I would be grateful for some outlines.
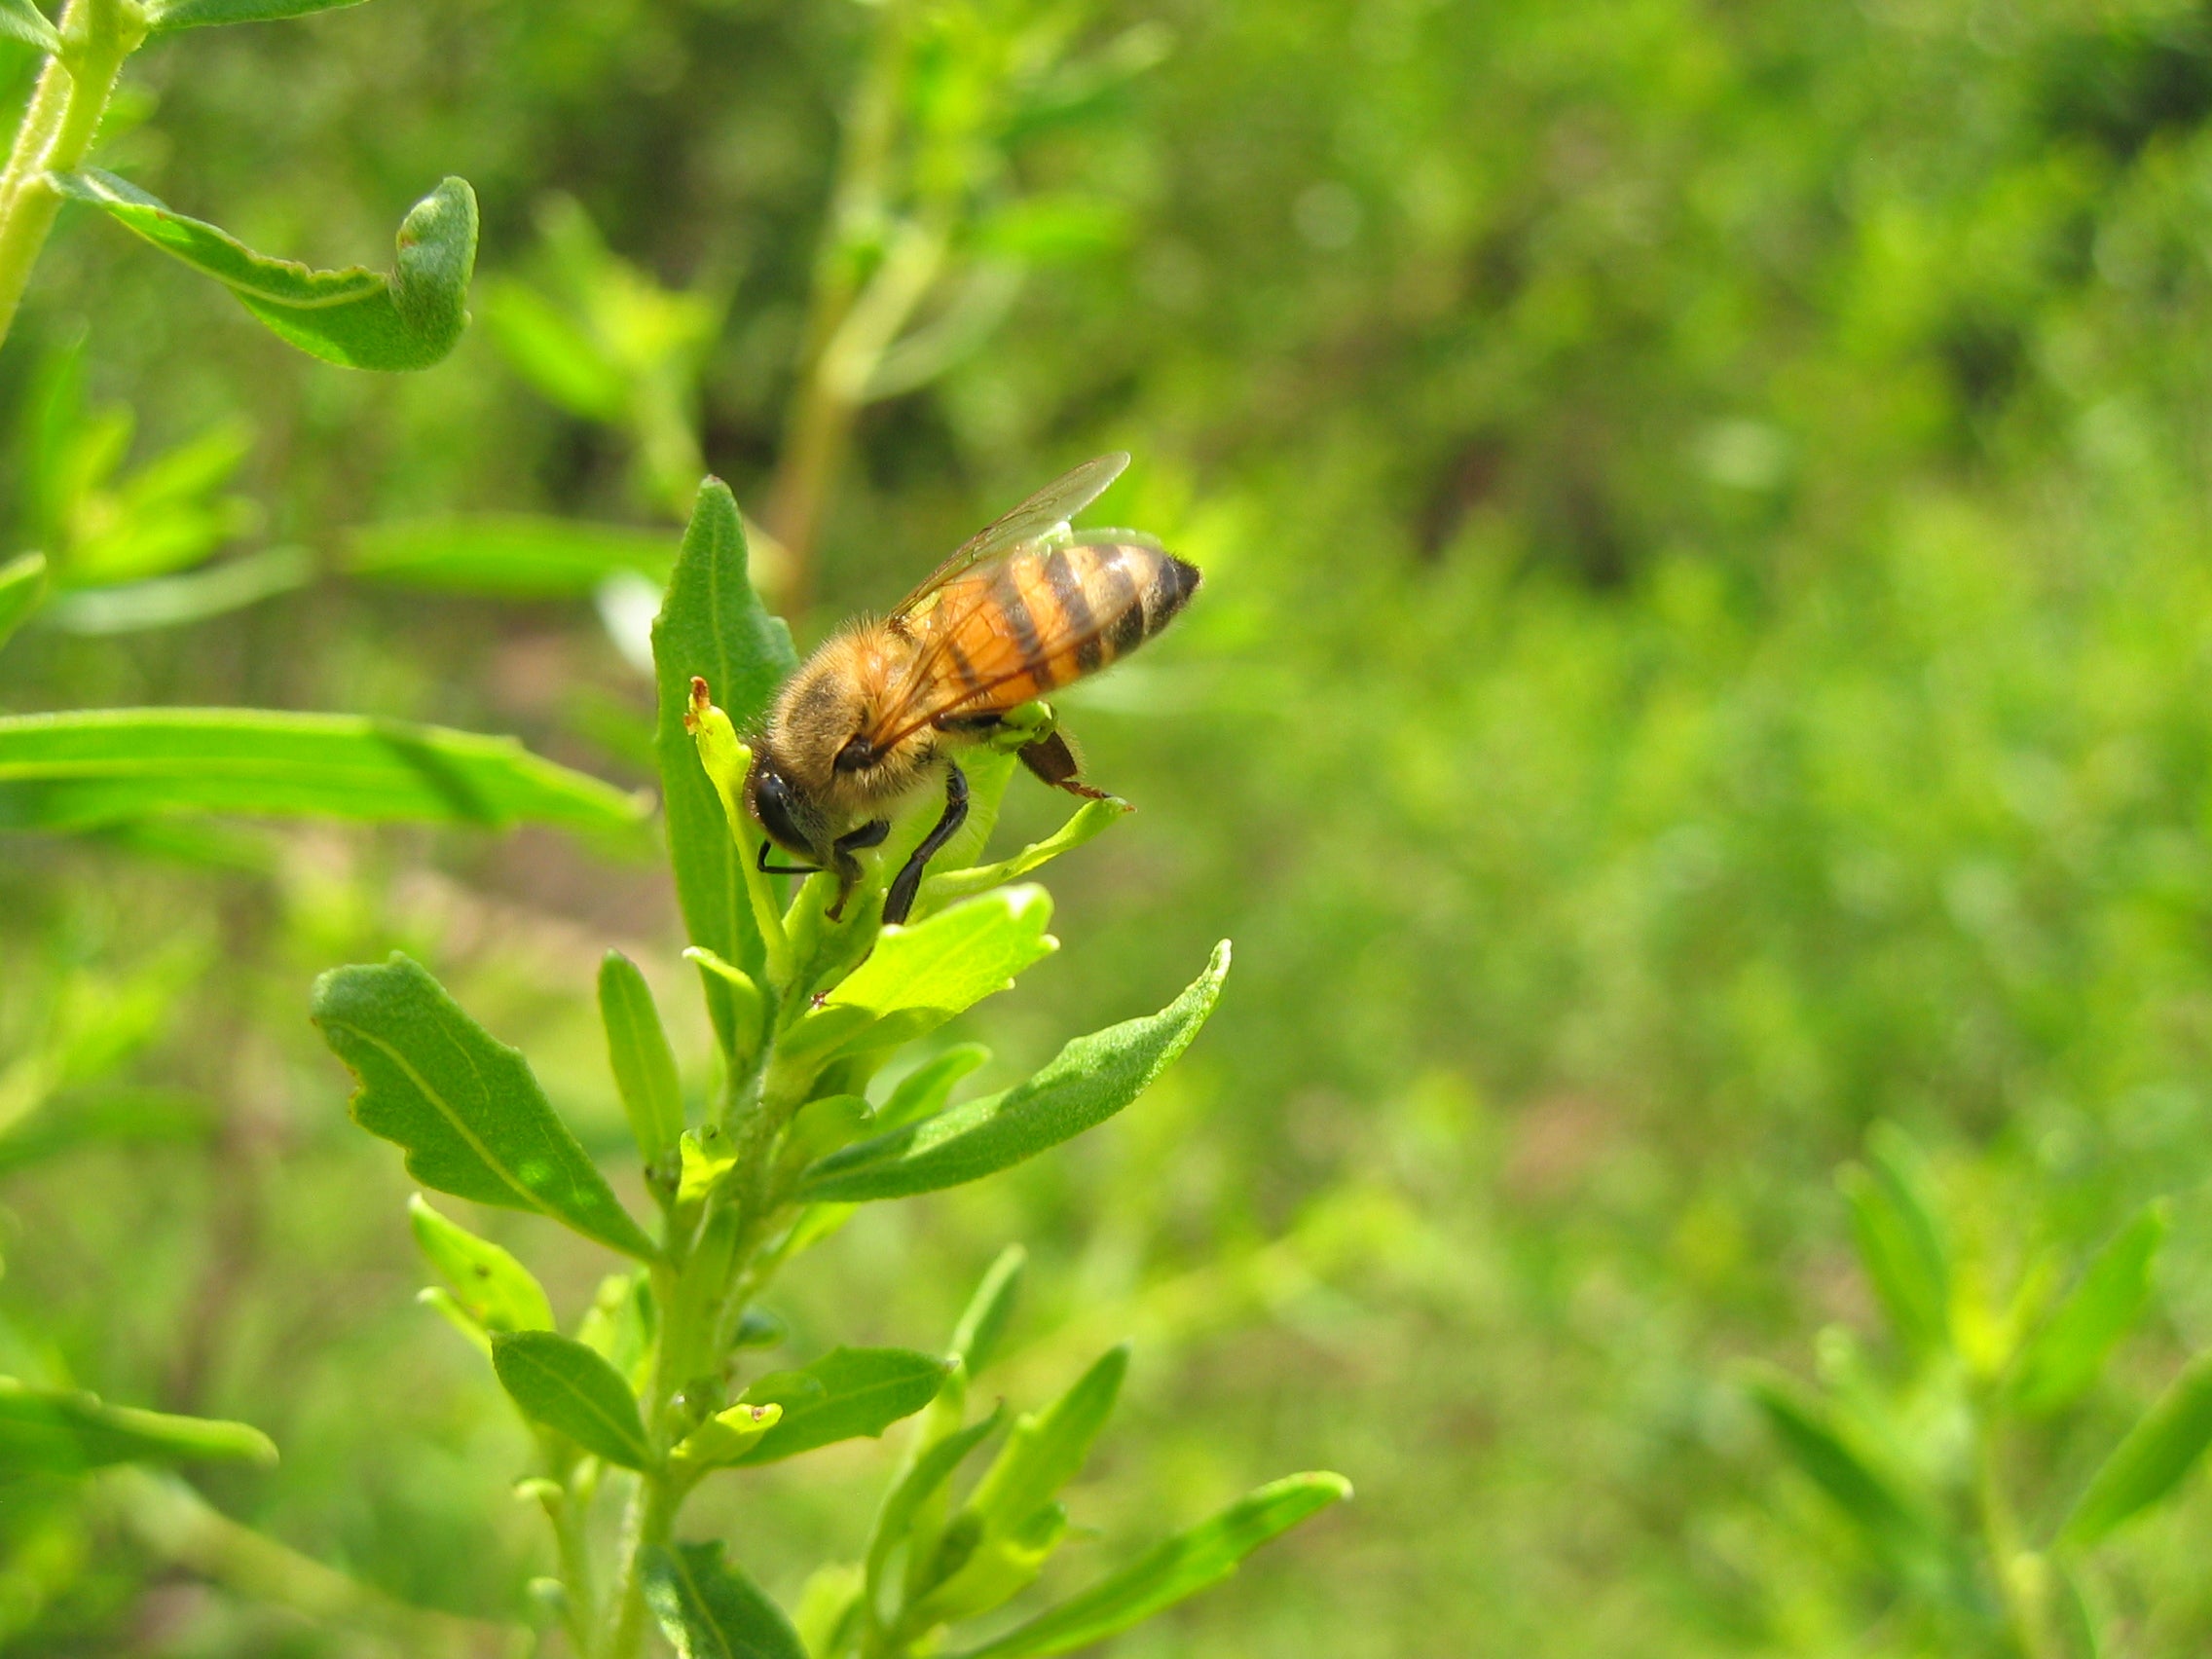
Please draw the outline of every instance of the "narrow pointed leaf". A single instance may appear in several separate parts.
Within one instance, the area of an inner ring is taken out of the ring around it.
[[[2114,1346],[2138,1318],[2150,1295],[2152,1271],[2167,1226],[2165,1206],[2153,1204],[2138,1214],[2090,1263],[2077,1285],[2044,1324],[2023,1353],[2013,1389],[2015,1403],[2024,1411],[2041,1414],[2055,1411],[2077,1399],[2095,1382]]]
[[[782,1404],[784,1417],[738,1464],[751,1466],[779,1460],[837,1441],[863,1436],[877,1437],[892,1423],[927,1406],[940,1390],[950,1367],[940,1357],[905,1349],[839,1347],[799,1371],[765,1375],[745,1391],[743,1404]]]
[[[362,0],[147,0],[146,10],[149,25],[154,32],[167,32],[190,27],[282,19],[359,4]]]
[[[1140,1095],[1190,1044],[1213,1009],[1230,963],[1229,944],[1218,945],[1208,968],[1166,1010],[1073,1041],[1046,1067],[1010,1090],[958,1105],[916,1125],[878,1135],[841,1150],[808,1168],[797,1196],[804,1200],[861,1201],[904,1197],[974,1181],[1035,1156],[1114,1116]]]
[[[535,1277],[511,1253],[451,1221],[417,1195],[410,1199],[410,1222],[420,1248],[447,1285],[457,1305],[488,1332],[507,1332],[555,1329],[555,1322],[547,1296]]]
[[[651,1546],[644,1555],[645,1594],[657,1621],[682,1659],[808,1659],[807,1652],[786,1615],[736,1565],[723,1560],[720,1542]]]
[[[591,1346],[549,1331],[496,1332],[492,1338],[494,1366],[500,1382],[527,1418],[609,1461],[635,1470],[646,1468],[653,1459],[635,1397],[615,1368]]]
[[[859,1010],[869,1016],[866,1024],[841,1033],[831,1048],[876,1048],[908,1041],[928,1032],[989,995],[1010,987],[1014,976],[1058,947],[1046,930],[1052,912],[1049,894],[1034,885],[1004,889],[959,903],[910,927],[884,929],[868,958],[831,992],[815,1019],[847,1021],[853,1016],[838,1011]]]
[[[265,1433],[244,1423],[177,1416],[110,1405],[90,1393],[31,1386],[12,1378],[0,1377],[0,1482],[29,1474],[73,1474],[120,1462],[173,1463],[203,1461],[275,1462],[276,1450]]]
[[[0,645],[6,642],[39,606],[47,590],[48,565],[44,554],[31,551],[0,566]]]
[[[940,1490],[971,1453],[997,1428],[1004,1407],[983,1419],[940,1439],[927,1447],[887,1493],[872,1529],[866,1556],[866,1581],[871,1587],[880,1584],[893,1551],[904,1537],[918,1509]]]
[[[1109,1350],[1054,1403],[1044,1412],[1023,1417],[965,1505],[986,1533],[1016,1531],[1080,1473],[1114,1406],[1126,1372],[1129,1350],[1124,1344]]]
[[[1013,882],[1094,838],[1134,809],[1126,801],[1111,798],[1085,802],[1052,836],[1028,845],[1007,859],[991,865],[953,869],[924,879],[917,900],[915,914],[926,917],[958,900]]]
[[[954,1086],[990,1059],[992,1051],[981,1044],[962,1044],[935,1055],[900,1081],[874,1116],[876,1126],[886,1131],[915,1124],[941,1111]]]
[[[1229,1576],[1250,1552],[1319,1511],[1351,1495],[1348,1482],[1330,1472],[1289,1476],[1260,1489],[1208,1521],[1161,1544],[1120,1572],[991,1642],[960,1655],[958,1659],[1040,1659],[1098,1642],[1151,1617]]]
[[[387,965],[343,967],[323,974],[314,986],[312,1016],[334,1051],[359,1081],[350,1110],[363,1127],[403,1147],[409,1172],[427,1187],[480,1202],[537,1211],[623,1253],[650,1261],[657,1252],[550,1105],[520,1051],[499,1043],[467,1015],[423,967],[397,953]]]
[[[1917,1155],[1901,1133],[1881,1124],[1869,1137],[1867,1164],[1847,1169],[1838,1181],[1851,1207],[1855,1237],[1862,1264],[1899,1340],[1908,1352],[1922,1359],[1943,1350],[1950,1344],[1950,1279],[1947,1250],[1918,1170]]]
[[[392,522],[365,528],[353,534],[346,568],[357,577],[396,586],[517,599],[583,598],[594,594],[609,575],[630,571],[665,582],[675,550],[672,537],[664,532],[549,517],[483,514]]]
[[[449,177],[409,211],[398,234],[396,270],[389,276],[360,267],[326,272],[260,254],[213,225],[179,214],[147,193],[110,173],[89,170],[53,176],[62,193],[101,210],[139,236],[231,289],[236,298],[277,335],[307,353],[341,366],[387,371],[425,370],[448,355],[467,323],[466,291],[475,261],[478,222],[476,200],[466,181]],[[205,0],[203,11],[237,5],[237,0]]]
[[[53,22],[29,0],[0,0],[0,38],[13,39],[48,54],[58,54],[62,48],[60,38]]]
[[[650,990],[635,964],[616,950],[604,957],[597,987],[613,1075],[633,1134],[648,1166],[675,1157],[685,1125],[683,1104],[674,1052],[663,1027]]]
[[[765,951],[746,887],[740,850],[685,723],[693,677],[704,678],[716,702],[741,730],[761,718],[776,688],[797,664],[788,627],[766,613],[751,584],[744,530],[734,498],[724,484],[711,478],[702,486],[673,570],[666,599],[652,631],[658,709],[656,735],[668,837],[680,903],[689,940],[761,981]],[[708,1007],[724,1052],[734,1050],[737,1019],[727,984],[705,978]]]
[[[214,709],[125,709],[0,718],[0,829],[75,830],[179,813],[462,823],[495,828],[530,821],[602,833],[632,830],[642,818],[638,800],[598,780],[543,760],[508,739],[359,717]]]
[[[1879,1553],[1893,1560],[1923,1552],[1933,1531],[1924,1508],[1905,1491],[1900,1482],[1834,1419],[1823,1404],[1784,1378],[1754,1379],[1751,1389],[1783,1450],[1796,1466],[1860,1528]]]
[[[2134,1426],[2093,1477],[2061,1530],[2064,1541],[2078,1548],[2088,1546],[2172,1492],[2188,1474],[2212,1441],[2212,1351],[2198,1356]]]
[[[1026,1250],[1017,1243],[1005,1248],[987,1271],[957,1324],[949,1350],[962,1361],[965,1373],[971,1381],[981,1373],[994,1357],[1011,1318],[1026,1268]]]

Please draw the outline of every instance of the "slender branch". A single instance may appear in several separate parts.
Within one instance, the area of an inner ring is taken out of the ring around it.
[[[1975,1407],[1975,1500],[1983,1544],[1991,1563],[2005,1615],[2008,1637],[2021,1659],[2057,1659],[2048,1625],[2044,1563],[2021,1547],[2017,1526],[2003,1491],[1998,1428],[1986,1401]]]
[[[147,24],[137,0],[70,0],[59,24],[65,45],[61,55],[49,58],[21,124],[5,173],[0,175],[0,343],[6,339],[29,277],[59,211],[62,198],[49,175],[77,167],[94,140],[124,62],[145,38]]]

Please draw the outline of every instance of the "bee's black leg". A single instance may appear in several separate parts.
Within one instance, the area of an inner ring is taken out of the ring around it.
[[[1082,782],[1078,776],[1079,764],[1071,747],[1056,729],[1044,737],[1019,749],[1017,755],[1022,763],[1044,783],[1091,799],[1106,799],[1106,793]]]
[[[835,840],[834,847],[839,853],[869,849],[881,845],[888,835],[891,826],[888,819],[874,819]]]
[[[902,925],[910,912],[928,861],[959,830],[969,812],[969,792],[967,780],[957,764],[947,762],[946,805],[940,820],[911,855],[890,886],[884,902],[883,920],[888,925]]]
[[[865,873],[852,853],[880,845],[890,831],[890,822],[885,819],[875,819],[839,837],[831,843],[830,866],[839,877],[840,886],[835,900],[824,912],[830,921],[840,921],[845,903]]]
[[[768,862],[773,843],[763,840],[756,855],[756,867],[761,873],[807,875],[818,872],[818,866],[805,866],[791,865],[773,865]]]

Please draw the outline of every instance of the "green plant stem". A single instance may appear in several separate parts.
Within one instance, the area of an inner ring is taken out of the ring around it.
[[[2042,1562],[2023,1551],[2016,1523],[2003,1492],[1998,1426],[1989,1403],[1976,1405],[1976,1505],[1984,1548],[1989,1558],[2004,1610],[2008,1636],[2021,1659],[2058,1659],[2058,1650],[2051,1640]]]
[[[20,126],[4,173],[0,173],[0,344],[6,340],[23,292],[64,200],[50,176],[80,166],[95,136],[125,61],[144,39],[147,24],[135,0],[70,0],[59,25],[65,43],[62,55],[48,59]]]

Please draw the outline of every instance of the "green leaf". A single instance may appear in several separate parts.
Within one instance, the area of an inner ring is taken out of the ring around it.
[[[520,1051],[498,1043],[469,1017],[423,967],[397,953],[386,966],[350,966],[323,973],[314,985],[312,1016],[332,1049],[359,1080],[350,1110],[362,1127],[404,1148],[408,1171],[428,1187],[480,1202],[540,1212],[628,1255],[650,1261],[658,1254],[551,1107]]]
[[[733,1564],[723,1561],[720,1542],[651,1546],[644,1554],[645,1595],[660,1626],[682,1659],[808,1659],[804,1646],[783,1611]]]
[[[986,1532],[1012,1532],[1021,1527],[1082,1470],[1091,1448],[1111,1413],[1126,1372],[1129,1350],[1125,1343],[1107,1351],[1067,1392],[1043,1413],[1024,1416],[966,1503],[966,1512],[975,1516]]]
[[[1337,1474],[1317,1472],[1290,1476],[1259,1489],[1206,1522],[1168,1540],[1089,1590],[958,1659],[1040,1659],[1100,1641],[1150,1617],[1229,1576],[1250,1552],[1313,1514],[1351,1495],[1349,1484]]]
[[[912,926],[884,928],[869,958],[830,992],[818,1015],[825,1025],[853,1018],[843,1010],[858,1010],[869,1016],[866,1025],[841,1029],[832,1048],[877,1048],[903,1043],[930,1031],[985,997],[1010,987],[1014,976],[1058,947],[1047,932],[1052,904],[1045,889],[1032,885],[1000,890],[956,905]],[[800,1032],[794,1029],[792,1047],[805,1048]]]
[[[1019,1243],[1007,1246],[988,1269],[958,1322],[951,1341],[950,1352],[961,1360],[966,1376],[971,1380],[979,1375],[995,1355],[1011,1317],[1026,1267],[1026,1251]]]
[[[30,0],[0,0],[0,38],[13,39],[48,54],[58,54],[61,50],[61,40],[54,24]]]
[[[592,1347],[549,1330],[493,1333],[493,1361],[499,1382],[527,1418],[610,1462],[642,1471],[654,1460],[635,1397],[613,1366]]]
[[[598,780],[537,758],[512,740],[359,717],[214,709],[123,709],[0,718],[0,829],[76,830],[176,813],[334,817],[367,821],[459,822],[498,828],[526,820],[602,833],[631,829],[642,817],[638,800]]]
[[[687,1464],[701,1472],[734,1463],[775,1426],[784,1410],[779,1404],[752,1405],[742,1403],[724,1409],[694,1428],[676,1449],[672,1458],[680,1465]]]
[[[765,952],[739,865],[743,856],[684,722],[694,677],[704,678],[716,702],[741,729],[762,717],[777,686],[797,666],[789,629],[764,611],[749,580],[747,546],[734,497],[718,479],[703,483],[672,572],[668,593],[652,631],[658,708],[656,733],[666,823],[679,899],[689,940],[762,981]],[[737,1032],[729,988],[710,977],[704,981],[710,1014],[724,1053],[735,1051]]]
[[[282,19],[355,5],[362,0],[146,0],[147,20],[153,32],[169,32],[190,27]]]
[[[112,586],[69,591],[52,605],[46,623],[64,632],[97,638],[186,625],[232,612],[308,585],[315,575],[314,562],[304,548],[278,545],[197,571]]]
[[[844,1439],[880,1436],[890,1424],[922,1409],[936,1396],[950,1368],[938,1356],[898,1348],[856,1348],[840,1346],[799,1371],[768,1374],[756,1381],[742,1397],[742,1404],[782,1404],[784,1418],[739,1463],[750,1466],[772,1462]]]
[[[1056,832],[1043,840],[1029,844],[1011,857],[991,865],[955,869],[926,878],[921,887],[916,904],[916,914],[926,918],[954,901],[1015,881],[1057,857],[1088,842],[1134,809],[1126,801],[1111,798],[1085,802]]]
[[[610,575],[631,571],[662,582],[668,574],[675,547],[668,533],[549,517],[481,514],[404,521],[363,528],[353,534],[346,565],[350,573],[378,582],[423,590],[470,593],[516,600],[588,597]]]
[[[17,1118],[0,1136],[0,1175],[96,1143],[157,1142],[190,1142],[204,1139],[213,1127],[213,1116],[206,1102],[188,1092],[163,1088],[130,1087],[54,1097],[26,1120]]]
[[[999,1607],[1032,1584],[1066,1534],[1069,1520],[1063,1506],[1053,1502],[1015,1526],[988,1530],[947,1533],[947,1546],[957,1546],[957,1556],[942,1563],[924,1593],[910,1603],[901,1622],[908,1630],[919,1631],[978,1616]]]
[[[276,1449],[265,1434],[245,1423],[169,1415],[109,1405],[89,1392],[34,1387],[12,1378],[0,1377],[0,1480],[30,1474],[72,1474],[121,1462],[245,1461],[269,1465],[276,1460]]]
[[[1218,945],[1207,969],[1172,1004],[1158,1013],[1070,1042],[1049,1065],[1011,1089],[956,1106],[919,1124],[875,1136],[835,1153],[808,1169],[796,1195],[803,1201],[858,1201],[904,1197],[974,1181],[1035,1156],[1114,1116],[1140,1095],[1190,1044],[1213,1009],[1230,964],[1229,942]]]
[[[1895,1126],[1883,1124],[1868,1134],[1868,1163],[1845,1169],[1838,1182],[1851,1207],[1854,1232],[1862,1263],[1906,1352],[1922,1359],[1948,1348],[1951,1341],[1951,1293],[1948,1252],[1920,1170],[1917,1151]]]
[[[468,322],[464,300],[476,254],[478,216],[474,193],[463,179],[448,178],[408,212],[397,237],[397,268],[389,276],[361,267],[326,272],[259,254],[216,227],[188,217],[113,174],[90,170],[51,175],[63,194],[96,207],[166,252],[230,287],[236,297],[279,337],[311,355],[341,366],[387,371],[424,370],[444,359]],[[271,15],[260,0],[177,0],[166,13]],[[190,20],[207,22],[245,20],[245,17],[201,15]],[[268,6],[296,0],[266,0]]]
[[[2078,1548],[2087,1547],[2175,1490],[2212,1441],[2212,1350],[2194,1359],[2165,1393],[2133,1427],[2092,1478],[2062,1529],[2062,1540]]]
[[[1752,1380],[1751,1392],[1785,1453],[1861,1530],[1880,1553],[1894,1561],[1923,1552],[1933,1530],[1923,1509],[1889,1472],[1830,1414],[1824,1404],[1785,1378],[1765,1377]]]
[[[2094,1382],[2114,1346],[2138,1318],[2150,1295],[2153,1266],[2167,1230],[2166,1206],[2153,1203],[2138,1214],[2090,1263],[2078,1284],[2042,1326],[2023,1353],[2012,1388],[2014,1403],[2023,1411],[2040,1414],[2055,1411],[2077,1399]]]
[[[609,950],[603,960],[598,984],[600,1006],[608,1039],[611,1069],[634,1135],[648,1167],[675,1160],[685,1125],[683,1104],[675,1056],[647,984],[634,963],[618,951]]]
[[[873,1117],[874,1125],[883,1130],[903,1127],[933,1116],[943,1109],[951,1090],[961,1080],[990,1060],[991,1050],[979,1044],[956,1045],[928,1059],[900,1081]]]
[[[471,1233],[438,1212],[418,1194],[410,1199],[410,1222],[419,1246],[435,1271],[445,1278],[457,1304],[479,1325],[491,1333],[555,1329],[555,1321],[546,1294],[535,1276],[510,1252]]]
[[[866,1562],[866,1583],[872,1588],[881,1583],[893,1551],[905,1538],[917,1511],[942,1487],[963,1460],[996,1429],[1003,1414],[1003,1404],[986,1418],[936,1440],[923,1450],[886,1494],[872,1528]]]
[[[32,551],[0,566],[0,645],[4,644],[38,607],[46,593],[48,573],[47,560],[43,554]]]

